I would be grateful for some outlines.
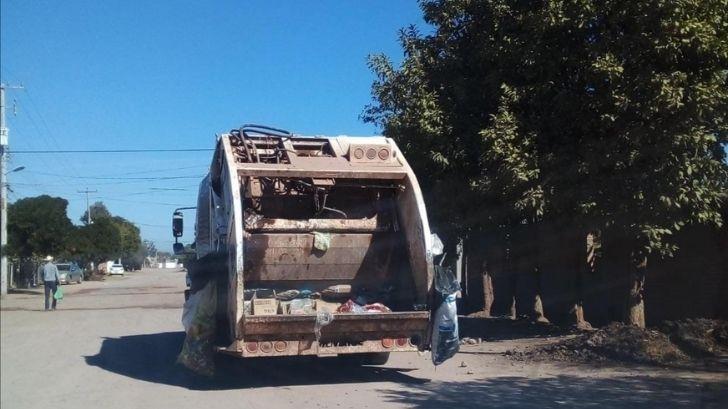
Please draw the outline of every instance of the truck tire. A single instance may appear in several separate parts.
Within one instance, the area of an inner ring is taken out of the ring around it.
[[[369,353],[361,354],[361,361],[362,365],[385,365],[388,361],[390,356],[390,352],[381,352],[379,353]]]

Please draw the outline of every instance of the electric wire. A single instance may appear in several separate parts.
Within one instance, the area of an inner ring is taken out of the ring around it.
[[[215,150],[212,148],[185,148],[169,149],[162,148],[158,149],[102,149],[80,150],[8,150],[15,154],[77,154],[110,153],[157,153],[180,152],[210,152]]]

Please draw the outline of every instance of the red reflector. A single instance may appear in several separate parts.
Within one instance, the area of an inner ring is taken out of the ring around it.
[[[260,343],[260,348],[261,352],[265,353],[269,353],[271,352],[273,347],[271,342],[266,341]]]
[[[278,352],[282,352],[286,350],[287,348],[287,342],[283,341],[276,341],[274,344],[274,349]]]
[[[398,347],[405,347],[408,343],[408,339],[406,338],[400,338],[396,340],[396,343]]]
[[[258,343],[256,342],[247,342],[245,345],[246,350],[251,353],[256,353],[258,350]]]
[[[381,341],[383,347],[386,348],[392,348],[394,345],[394,341],[393,339],[385,338]]]

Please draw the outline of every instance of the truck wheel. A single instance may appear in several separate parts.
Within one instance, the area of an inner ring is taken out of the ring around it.
[[[364,365],[385,365],[388,361],[390,356],[390,352],[382,352],[380,353],[369,353],[361,354],[361,363]]]

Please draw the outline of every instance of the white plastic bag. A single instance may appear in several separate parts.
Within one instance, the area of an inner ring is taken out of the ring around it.
[[[433,256],[437,256],[442,255],[444,250],[444,246],[441,240],[438,235],[433,233],[432,235],[431,233],[432,246],[431,248]]]
[[[189,331],[199,307],[201,301],[203,297],[210,297],[209,285],[203,289],[192,294],[189,297],[185,302],[183,306],[182,323],[184,328],[186,332],[190,332]]]
[[[214,342],[216,327],[216,316],[217,294],[215,282],[210,280],[204,288],[191,295],[184,305],[182,318],[182,322],[185,329],[186,335],[182,349],[176,361],[189,369],[201,375],[212,376],[214,372]]]

